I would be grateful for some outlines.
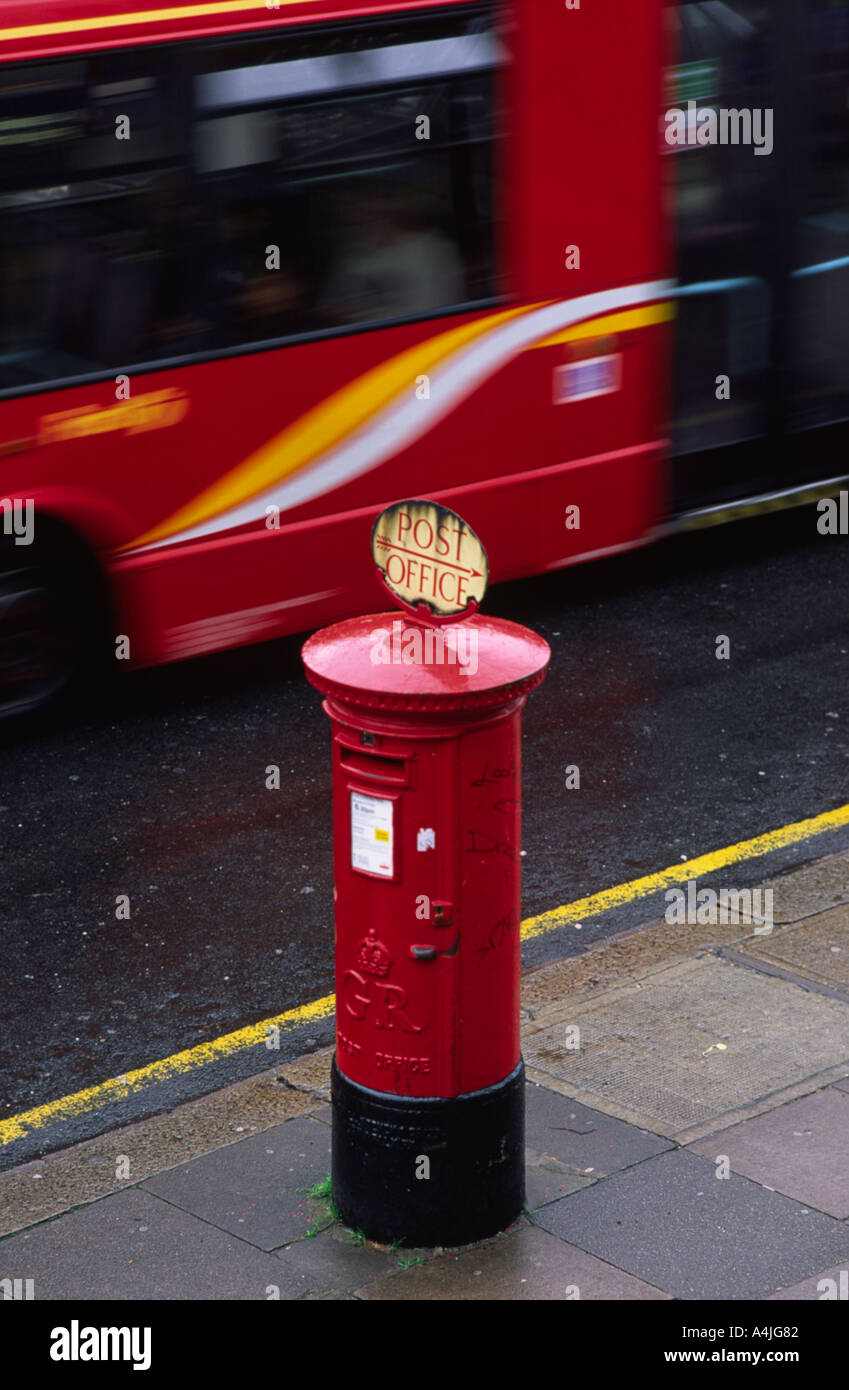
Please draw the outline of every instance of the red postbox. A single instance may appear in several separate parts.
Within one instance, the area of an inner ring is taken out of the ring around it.
[[[477,614],[442,630],[395,612],[346,621],[315,634],[302,649],[308,678],[325,696],[324,708],[332,722],[335,882],[337,1040],[333,1071],[332,1193],[343,1220],[375,1240],[424,1245],[463,1243],[496,1233],[519,1215],[524,1197],[524,1077],[519,1041],[521,789],[520,716],[527,694],[543,680],[551,652],[543,638],[513,623]]]

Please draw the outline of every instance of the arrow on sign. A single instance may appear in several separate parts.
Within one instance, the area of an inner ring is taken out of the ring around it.
[[[424,561],[444,567],[452,568],[464,574],[474,577],[482,577],[482,572],[474,568],[470,569],[447,561],[439,557],[418,552],[409,547],[395,544],[379,534],[375,539],[375,545],[382,549],[393,549],[403,554],[412,555]]]

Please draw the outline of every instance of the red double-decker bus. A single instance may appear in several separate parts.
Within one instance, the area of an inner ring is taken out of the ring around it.
[[[699,524],[764,494],[794,495],[814,478],[835,484],[849,384],[846,306],[846,0],[766,7],[755,0],[673,4],[642,0],[218,0],[143,4],[122,0],[0,1],[0,713],[12,717],[48,705],[78,673],[105,632],[132,666],[178,659],[305,629],[374,605],[374,581],[363,562],[375,513],[400,496],[430,497],[460,512],[486,544],[494,581],[543,571],[643,544],[674,511]],[[663,111],[689,102],[775,107],[779,139],[773,151],[668,144]],[[790,429],[817,430],[819,461],[777,471],[772,445]],[[810,139],[822,185],[791,198],[793,161]]]

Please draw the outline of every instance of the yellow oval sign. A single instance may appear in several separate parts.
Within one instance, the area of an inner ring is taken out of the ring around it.
[[[414,607],[424,603],[431,612],[443,617],[464,615],[472,602],[479,606],[486,591],[489,575],[488,559],[483,545],[465,521],[452,511],[432,502],[420,500],[409,500],[397,503],[383,511],[375,522],[372,533],[372,557],[390,591],[404,603]]]

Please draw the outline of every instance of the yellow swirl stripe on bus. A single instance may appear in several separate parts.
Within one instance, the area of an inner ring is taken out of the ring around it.
[[[652,282],[563,301],[546,302],[500,312],[437,335],[368,371],[315,406],[172,515],[123,549],[136,551],[204,537],[263,519],[265,506],[275,505],[281,512],[336,489],[411,446],[523,350],[580,325],[578,336],[590,336],[597,325],[627,306],[631,328],[668,318],[666,307],[656,302],[667,298],[672,288],[668,282]],[[431,390],[426,402],[418,398],[414,386],[421,375],[429,376]]]
[[[338,443],[375,416],[380,409],[397,398],[418,376],[429,373],[447,354],[490,329],[495,324],[527,311],[514,309],[486,319],[474,321],[419,343],[365,373],[323,400],[161,524],[132,543],[133,548],[149,545],[189,528],[256,495],[300,469]]]
[[[61,21],[45,22],[0,29],[0,42],[37,38],[45,38],[67,34],[168,22],[178,20],[253,13],[258,17],[266,7],[261,0],[208,0],[208,3],[193,3],[118,14],[104,14]],[[275,9],[318,2],[318,0],[277,0],[275,7],[268,9],[265,18],[272,19]]]
[[[637,329],[668,322],[675,319],[677,311],[674,301],[654,305],[650,307],[627,311],[592,320],[556,333],[532,346],[536,348],[544,348],[601,336],[629,332]]]

